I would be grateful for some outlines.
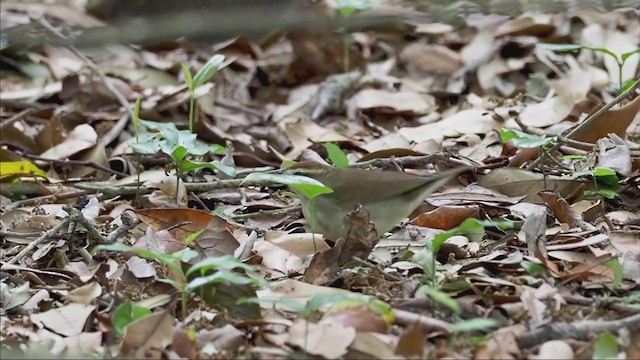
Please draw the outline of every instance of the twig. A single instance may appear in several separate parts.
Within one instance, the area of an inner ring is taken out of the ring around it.
[[[249,213],[229,216],[235,220],[254,217],[263,215],[274,216],[281,216],[286,215],[292,213],[301,211],[301,206],[293,206],[285,208],[270,210],[260,210],[256,212]]]
[[[5,207],[5,210],[8,210],[21,207],[30,205],[46,203],[58,200],[80,197],[94,192],[83,190],[78,191],[74,191],[61,194],[56,194],[46,195],[38,197],[17,201],[10,204]]]
[[[423,326],[426,331],[440,331],[448,334],[453,331],[453,325],[445,321],[434,318],[429,317],[416,313],[410,312],[405,310],[394,308],[394,323],[399,325],[408,326],[416,322]]]
[[[141,222],[139,219],[131,217],[128,213],[124,212],[119,216],[121,217],[122,225],[110,233],[108,235],[105,240],[105,244],[111,244],[115,242],[118,238],[122,236]]]
[[[65,165],[70,164],[82,166],[89,167],[102,171],[116,175],[122,177],[126,177],[130,175],[112,169],[96,163],[92,161],[75,160],[67,159],[56,159],[44,158],[36,155],[30,154],[20,151],[16,151],[17,155],[33,160],[35,160],[56,163],[56,164]]]
[[[518,341],[519,346],[523,348],[529,347],[540,344],[551,339],[560,339],[569,338],[582,340],[586,339],[590,333],[601,333],[605,331],[614,332],[614,333],[623,328],[637,329],[640,328],[640,313],[623,319],[607,321],[603,320],[587,320],[570,323],[562,322],[552,323],[535,329],[530,331],[521,337]]]
[[[428,164],[432,164],[448,160],[450,156],[444,153],[436,153],[432,154],[419,156],[407,156],[391,158],[380,158],[352,164],[349,167],[356,168],[383,167],[393,162],[408,167],[420,167]]]
[[[70,215],[65,218],[57,225],[43,234],[43,235],[36,239],[31,242],[12,259],[7,264],[15,264],[34,250],[38,246],[44,242],[50,239],[54,236],[59,232],[65,228],[76,219],[77,215],[73,214],[75,215]]]
[[[28,108],[14,115],[7,119],[2,121],[2,126],[8,126],[15,122],[20,120],[24,117],[32,112],[33,110],[32,108]]]
[[[81,224],[88,232],[91,237],[98,243],[105,243],[106,239],[98,232],[95,226],[85,217],[83,213],[75,208],[72,207],[67,210],[75,217],[75,221]]]
[[[621,299],[608,298],[604,303],[603,301],[603,306],[619,312],[638,313],[640,312],[640,304],[624,304],[620,302],[613,302],[616,301],[621,301]],[[586,306],[593,306],[597,301],[597,300],[579,295],[571,294],[561,294],[562,298],[564,298],[568,303]]]
[[[565,136],[565,138],[570,139],[583,129],[588,126],[594,121],[605,113],[614,106],[619,103],[630,94],[638,88],[640,84],[640,80],[636,80],[634,84],[611,101],[594,113],[588,117],[582,122],[575,127],[568,133]],[[526,169],[529,171],[531,171],[537,167],[542,162],[542,158],[538,158],[529,165]],[[549,149],[549,153],[555,151],[560,147],[561,143],[557,143]]]
[[[393,281],[401,282],[407,280],[402,278],[386,272],[373,264],[370,263],[358,257],[353,257],[353,261],[362,266],[370,269],[382,275],[385,279]]]

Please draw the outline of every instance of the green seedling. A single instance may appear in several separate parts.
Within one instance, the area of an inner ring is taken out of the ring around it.
[[[124,335],[127,326],[128,326],[132,323],[149,315],[152,313],[150,309],[146,307],[138,305],[129,301],[125,301],[116,308],[112,315],[112,323],[114,328],[119,335]]]
[[[394,317],[393,308],[385,302],[362,294],[353,293],[349,294],[322,294],[314,295],[303,306],[300,301],[285,298],[271,299],[253,297],[240,299],[237,303],[270,303],[276,305],[282,305],[301,316],[305,321],[305,342],[308,337],[308,325],[311,320],[311,316],[317,311],[324,307],[328,313],[353,306],[365,305],[378,315],[389,325],[393,323]]]
[[[223,154],[226,150],[222,145],[208,145],[197,142],[197,135],[187,130],[178,130],[174,123],[162,123],[138,119],[136,121],[141,125],[148,129],[157,131],[136,135],[136,141],[130,144],[133,150],[138,154],[152,155],[160,151],[170,156],[176,171],[176,203],[178,203],[178,193],[180,180],[183,174],[193,170],[206,168],[218,170],[230,176],[235,176],[236,173],[234,168],[223,164],[218,160],[214,160],[210,162],[198,162],[191,159],[192,156],[201,156],[208,153],[219,154]]]
[[[348,18],[356,12],[368,9],[373,7],[372,0],[336,0],[336,4],[338,11],[343,18]],[[350,39],[349,34],[345,28],[342,32],[343,52],[343,64],[345,73],[349,72],[350,66],[350,59],[349,55]]]
[[[216,301],[215,292],[213,297],[208,297],[201,291],[205,285],[233,285],[241,287],[260,285],[269,286],[265,282],[236,274],[232,270],[239,269],[249,271],[253,270],[252,266],[243,263],[230,255],[214,258],[208,258],[188,267],[182,265],[197,256],[198,252],[188,248],[172,253],[162,253],[119,243],[105,245],[99,245],[94,248],[93,253],[103,250],[119,252],[130,252],[147,259],[153,260],[164,266],[175,275],[175,279],[163,278],[158,278],[157,281],[172,285],[180,295],[183,320],[187,315],[187,305],[189,294],[193,293],[199,296],[211,306],[223,306],[226,304]]]
[[[243,181],[241,185],[249,181],[261,181],[287,185],[303,196],[307,199],[306,205],[308,213],[311,215],[308,220],[310,224],[312,232],[315,234],[315,218],[313,208],[313,199],[323,194],[333,193],[331,188],[312,178],[300,175],[268,173],[250,173]],[[315,237],[313,237],[314,253],[317,250],[316,246]]]
[[[539,148],[541,153],[542,163],[544,163],[546,155],[548,157],[548,149],[552,147],[557,143],[557,139],[555,136],[547,137],[535,135],[512,129],[501,128],[499,132],[500,137],[503,143],[511,141],[513,145],[519,148]],[[547,188],[546,179],[547,181],[546,172],[542,170],[544,187]]]
[[[618,344],[615,336],[614,336],[609,332],[605,330],[598,338],[594,345],[594,349],[592,359],[618,359],[619,349]]]
[[[610,287],[614,290],[618,288],[622,282],[623,276],[623,269],[621,264],[620,263],[617,258],[615,258],[607,261],[602,264],[603,265],[609,268],[613,273],[614,274],[614,278]]]
[[[455,235],[465,235],[468,237],[476,237],[480,238],[484,235],[486,227],[497,227],[503,229],[511,229],[515,227],[516,223],[511,221],[481,221],[474,218],[468,218],[463,223],[456,227],[438,234],[425,246],[425,250],[417,252],[412,258],[412,261],[422,266],[426,282],[431,284],[431,288],[439,289],[439,283],[437,277],[437,263],[436,256],[442,245],[445,241]]]
[[[191,73],[187,65],[182,64],[182,70],[189,93],[189,131],[193,133],[196,107],[195,109],[195,93],[197,89],[216,74],[219,70],[225,59],[225,55],[215,55],[209,59],[201,69],[192,77]]]
[[[608,168],[598,167],[598,168],[574,172],[572,176],[575,179],[587,176],[593,177],[595,190],[587,190],[584,195],[587,198],[601,196],[612,200],[618,196],[618,191],[620,187],[619,183],[619,179],[615,171]],[[600,188],[600,185],[606,185],[607,189]]]
[[[640,48],[629,52],[624,53],[619,56],[608,49],[604,48],[597,48],[576,44],[557,44],[541,43],[536,45],[536,48],[545,50],[549,50],[557,52],[575,52],[584,49],[602,53],[611,57],[615,60],[619,70],[618,75],[619,75],[618,82],[618,92],[621,93],[634,83],[632,80],[623,85],[622,76],[622,69],[625,63],[630,56],[640,53]]]
[[[346,155],[339,146],[331,142],[327,142],[322,144],[327,152],[329,159],[334,166],[340,168],[349,168],[349,161]]]

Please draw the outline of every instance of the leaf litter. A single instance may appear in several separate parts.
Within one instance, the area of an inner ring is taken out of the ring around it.
[[[9,357],[264,358],[564,358],[637,357],[640,332],[640,108],[637,4],[599,12],[575,8],[572,2],[507,2],[327,1],[302,6],[273,2],[269,8],[291,11],[277,26],[266,24],[263,36],[240,29],[213,40],[190,33],[163,33],[164,38],[139,39],[137,45],[111,43],[107,32],[117,23],[130,30],[126,15],[106,12],[98,6],[3,2],[0,84],[0,261],[0,345]],[[293,14],[343,21],[340,25],[300,28]],[[396,26],[381,26],[381,14],[396,16]],[[86,34],[96,35],[94,47],[86,47]],[[51,43],[23,37],[27,33],[37,34]]]

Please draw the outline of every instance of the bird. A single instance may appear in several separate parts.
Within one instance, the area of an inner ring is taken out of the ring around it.
[[[364,207],[368,210],[370,219],[379,235],[389,231],[405,218],[428,196],[459,174],[470,169],[466,167],[458,168],[429,177],[403,172],[380,171],[351,168],[339,168],[311,161],[300,162],[288,169],[289,173],[307,176],[312,178],[332,189],[332,193],[322,194],[310,200],[301,194],[303,214],[312,227],[311,231],[323,234],[325,238],[336,240],[346,237],[348,231],[343,224],[344,217],[354,211],[359,205]]]

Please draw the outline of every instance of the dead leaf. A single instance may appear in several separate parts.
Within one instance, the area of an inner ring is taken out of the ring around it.
[[[423,358],[424,350],[425,336],[423,326],[417,323],[414,323],[405,330],[399,338],[395,350],[395,354],[403,356],[407,358]]]
[[[298,346],[308,353],[325,357],[330,359],[340,357],[346,354],[349,346],[355,338],[356,334],[356,330],[351,327],[338,326],[327,324],[314,324],[302,319],[297,319],[289,329],[289,337],[288,342],[293,345]]]
[[[75,303],[70,304],[44,312],[31,315],[31,320],[40,327],[45,327],[53,331],[58,334],[65,336],[76,336],[82,333],[87,322],[90,316],[96,308],[95,306]]]
[[[98,136],[93,127],[87,124],[81,124],[73,129],[67,136],[62,143],[58,144],[39,155],[44,158],[57,159],[62,159],[69,158],[79,152],[87,149],[97,144]]]
[[[172,343],[173,337],[173,318],[168,311],[160,311],[136,321],[127,326],[125,332],[120,350],[123,356],[133,356],[137,358],[146,358],[146,351],[156,349],[162,350]]]
[[[468,218],[479,218],[480,214],[480,207],[476,205],[466,205],[464,206],[441,206],[431,211],[419,215],[411,220],[410,223],[414,225],[445,230],[448,230],[459,225]]]
[[[566,200],[558,195],[557,193],[549,191],[542,191],[537,194],[539,195],[551,210],[559,222],[567,224],[571,228],[579,226],[582,222],[580,215],[575,212]]]

